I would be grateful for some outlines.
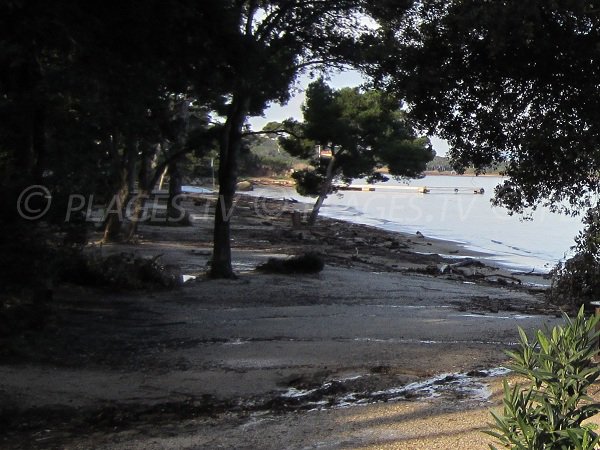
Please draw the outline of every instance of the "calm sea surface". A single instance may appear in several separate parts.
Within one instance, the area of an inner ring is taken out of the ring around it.
[[[503,180],[497,177],[429,176],[422,179],[412,181],[408,184],[391,180],[373,185],[375,192],[341,191],[328,197],[320,213],[324,216],[375,226],[389,230],[413,233],[419,231],[427,236],[460,242],[469,248],[486,252],[492,255],[491,259],[502,264],[527,270],[546,271],[550,269],[567,254],[574,243],[573,238],[582,228],[580,216],[575,218],[554,214],[542,207],[533,213],[533,221],[523,221],[520,216],[509,216],[504,208],[492,207],[490,202],[495,186]],[[300,201],[311,202],[315,200],[298,195],[293,189],[258,188],[254,195],[294,198]],[[413,187],[426,187],[431,191],[425,195]],[[484,195],[473,193],[481,188],[485,189]],[[365,184],[358,181],[353,184]]]

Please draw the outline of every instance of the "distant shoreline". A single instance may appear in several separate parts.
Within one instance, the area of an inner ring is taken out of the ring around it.
[[[262,177],[241,177],[240,180],[246,180],[258,185],[283,186],[293,187],[295,184],[294,180],[290,177],[286,178]],[[490,178],[494,177],[501,178],[507,178],[506,176],[498,173],[487,173],[478,175],[471,173],[459,174],[450,172],[426,171],[422,173],[424,176],[447,177],[482,177]],[[382,172],[386,175],[391,176],[388,173]]]
[[[427,171],[423,173],[426,176],[442,176],[465,177],[491,177],[506,178],[506,176],[499,173],[487,173],[476,175],[478,174],[470,173],[461,174],[449,172]]]

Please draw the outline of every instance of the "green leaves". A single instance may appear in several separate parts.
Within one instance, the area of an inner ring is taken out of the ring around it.
[[[497,194],[497,202],[516,212],[528,207],[545,204],[575,212],[594,201],[598,186],[597,174],[600,169],[600,114],[598,90],[600,79],[600,17],[587,0],[558,1],[554,0],[518,0],[496,1],[467,0],[435,1],[419,1],[410,19],[411,27],[382,18],[384,24],[393,27],[394,33],[386,33],[386,46],[369,69],[410,104],[410,116],[423,128],[436,133],[450,141],[450,155],[460,171],[472,165],[481,170],[492,164],[507,162],[506,173],[511,179]]]
[[[583,421],[600,412],[600,404],[591,403],[586,389],[600,377],[600,368],[591,361],[598,352],[596,327],[599,317],[585,318],[583,306],[574,319],[564,315],[566,325],[554,327],[551,332],[537,331],[533,340],[529,339],[523,329],[519,328],[520,346],[518,350],[507,352],[513,361],[511,369],[529,379],[529,386],[525,388],[518,385],[511,387],[504,381],[503,415],[492,413],[495,422],[486,433],[494,437],[504,448],[533,450],[592,449],[598,448],[600,440],[592,425],[584,425]]]
[[[300,124],[294,124],[293,138],[285,138],[281,140],[282,146],[293,155],[311,156],[315,154],[314,146],[331,147],[335,161],[332,175],[348,179],[366,177],[374,181],[382,179],[375,174],[377,169],[388,167],[391,175],[402,177],[418,177],[426,168],[427,163],[435,156],[427,137],[418,137],[406,120],[398,102],[394,98],[376,90],[362,91],[356,88],[333,89],[320,79],[310,84],[306,93],[306,102],[303,108],[304,122]],[[295,177],[302,192],[312,192],[314,196],[320,192],[320,187],[314,183],[319,177],[326,184],[325,174],[326,164],[315,159],[313,173],[310,177],[305,172]],[[312,185],[302,186],[303,181],[308,181]]]

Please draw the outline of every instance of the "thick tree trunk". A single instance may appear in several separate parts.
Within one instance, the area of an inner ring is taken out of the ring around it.
[[[242,143],[242,130],[249,108],[250,98],[235,95],[232,101],[220,144],[220,161],[218,177],[219,181],[219,193],[215,212],[214,227],[213,255],[211,265],[210,276],[214,278],[235,278],[231,262],[230,227],[230,221],[233,210],[233,203],[237,180],[237,161]]]
[[[328,163],[326,171],[326,176],[322,186],[318,197],[312,210],[308,220],[308,225],[313,226],[316,222],[320,209],[331,190],[333,180],[334,176],[335,155],[332,155]]]
[[[167,216],[170,218],[176,218],[179,216],[178,207],[178,196],[180,196],[182,191],[182,184],[181,173],[179,169],[178,165],[176,161],[172,161],[168,166],[169,180],[169,195],[167,211]]]
[[[182,179],[177,160],[173,160],[168,164],[169,176],[169,195],[167,207],[167,220],[175,224],[183,226],[189,225],[190,223],[189,213],[185,211],[181,203],[182,183]]]

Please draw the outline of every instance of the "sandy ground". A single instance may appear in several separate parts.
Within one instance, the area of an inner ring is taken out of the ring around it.
[[[1,448],[137,449],[256,448],[316,448],[481,449],[491,442],[481,431],[491,419],[489,409],[497,407],[506,358],[503,351],[517,342],[517,325],[529,331],[558,322],[556,310],[547,305],[538,284],[548,283],[540,276],[518,274],[468,261],[456,257],[479,257],[455,244],[326,220],[311,230],[292,226],[290,212],[303,209],[301,205],[241,197],[233,223],[234,257],[238,280],[209,280],[202,276],[210,259],[212,202],[199,197],[186,205],[194,212],[192,228],[141,226],[139,243],[90,249],[101,253],[130,252],[146,256],[161,254],[164,265],[198,278],[173,291],[117,293],[65,284],[56,290],[49,320],[42,330],[28,332],[5,344],[0,355]],[[308,250],[321,252],[327,264],[317,275],[272,275],[255,272],[255,266],[271,257],[293,255]]]

